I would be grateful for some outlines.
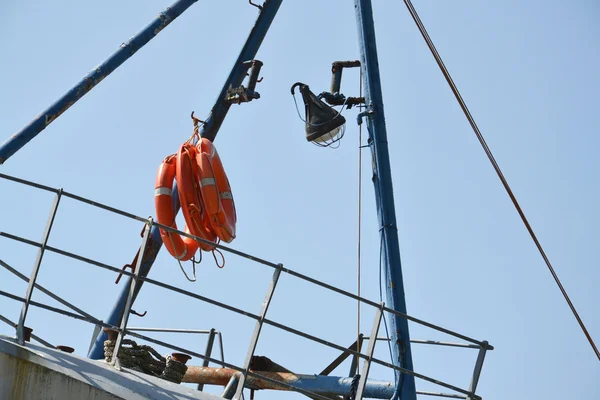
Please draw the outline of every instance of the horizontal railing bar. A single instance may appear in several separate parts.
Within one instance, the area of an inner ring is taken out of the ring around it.
[[[46,341],[42,339],[38,336],[32,333],[31,332],[31,337],[40,343],[47,347],[53,348],[57,348],[56,347]],[[15,329],[18,325],[18,324],[14,322],[0,314],[0,320],[11,326]]]
[[[62,195],[87,204],[112,212],[138,221],[147,223],[149,221],[145,218],[143,218],[119,209],[92,200],[69,192],[63,191]],[[0,177],[11,181],[54,193],[58,193],[59,189],[54,188],[44,185],[12,176],[0,173]]]
[[[297,335],[327,346],[344,352],[349,353],[361,358],[365,359],[369,358],[363,354],[343,346],[338,345],[320,338],[284,325],[265,318],[264,323]],[[375,362],[379,364],[398,371],[436,384],[466,395],[472,395],[468,391],[449,384],[426,376],[404,368],[396,366],[376,358],[371,358],[371,362]],[[478,397],[472,397],[475,399]]]
[[[231,248],[208,241],[204,239],[159,223],[153,221],[153,224],[164,230],[213,246],[217,248],[273,268],[281,268],[282,271],[296,277],[356,300],[377,308],[380,304],[336,287],[287,268],[282,268],[280,264],[271,262]],[[493,350],[493,346],[484,343],[480,341],[436,325],[408,315],[384,306],[383,310],[411,321],[469,342],[476,344],[481,347],[485,347],[489,350]],[[148,223],[148,219],[117,209],[68,192],[63,191],[63,195],[106,210],[121,215],[134,219],[141,222]],[[4,174],[0,174],[0,178],[3,178],[27,185],[54,192],[59,192],[55,189],[29,181]]]
[[[463,399],[468,399],[468,396],[464,396],[453,394],[440,393],[432,392],[420,391],[415,392],[419,395],[433,396],[440,397],[450,398]]]
[[[80,315],[38,302],[34,301],[30,301],[30,305],[31,305],[57,313],[74,318],[75,319],[92,323],[96,324],[96,322],[88,319]],[[25,299],[13,294],[0,290],[0,295],[11,299],[16,301],[23,302],[25,301]]]
[[[172,233],[176,233],[180,235],[208,245],[216,248],[239,256],[276,269],[281,268],[281,264],[274,263],[263,259],[238,250],[219,244],[215,243],[183,231],[158,223],[154,221],[153,224],[162,229]]]
[[[223,308],[241,315],[243,315],[253,319],[258,320],[260,316],[229,305],[189,291],[158,281],[145,277],[147,278],[140,278],[139,280],[143,281],[168,289],[172,291],[177,292],[213,305]]]
[[[90,259],[76,254],[47,245],[45,250],[52,252],[71,258],[115,272],[120,273],[126,276],[134,276],[134,274],[130,272]],[[4,232],[0,232],[0,236],[5,237],[9,239],[15,240],[36,247],[41,247],[41,244],[37,242],[18,236],[8,233]]]
[[[411,339],[409,342],[417,344],[424,344],[444,346],[455,347],[467,348],[480,349],[481,347],[477,345],[471,344],[456,343],[427,340]],[[390,338],[382,337],[377,337],[376,340],[381,341],[390,341]],[[363,339],[368,340],[371,338],[368,336],[363,336]]]
[[[231,311],[257,320],[259,317],[256,315],[237,308],[197,294],[147,277],[143,278],[139,276],[138,280],[147,282],[164,288],[202,301]],[[87,258],[49,246],[46,246],[46,250],[53,252],[72,258],[94,265],[128,276],[134,276],[134,274]],[[39,243],[4,232],[0,232],[0,236],[3,236],[9,238],[28,244],[38,247],[42,246]]]
[[[125,334],[135,337],[187,354],[203,359],[207,359],[211,362],[242,372],[244,371],[242,368],[226,362],[209,357],[175,345],[148,337],[125,329]],[[330,399],[321,395],[302,389],[293,386],[279,381],[273,380],[258,374],[248,371],[248,375],[252,376],[286,387],[304,394],[324,400],[330,400]],[[91,323],[95,323],[80,315],[63,310],[34,301],[30,301],[30,305],[68,316],[80,320]],[[26,300],[15,295],[0,290],[0,295],[10,298],[17,301],[23,302]],[[120,332],[120,328],[101,322],[97,324]]]
[[[11,181],[29,186],[37,188],[42,190],[47,191],[54,193],[58,193],[59,189],[40,184],[20,178],[15,177],[13,176],[0,173],[0,178],[6,179]]]
[[[477,345],[472,344],[454,343],[450,342],[446,342],[427,340],[423,340],[411,339],[410,341],[411,343],[420,344],[436,345],[441,346],[455,347],[464,348],[480,349],[481,347]]]
[[[317,280],[295,271],[286,268],[282,268],[282,271],[317,285],[359,301],[360,301],[373,307],[380,308],[379,304],[375,302],[346,291],[326,283]],[[384,306],[383,310],[399,316],[416,323],[461,339],[481,346],[487,346],[483,342],[433,324],[408,315]],[[492,350],[491,346],[487,345],[488,349]]]
[[[69,192],[63,191],[63,195],[65,196],[82,202],[114,213],[123,216],[136,220],[140,222],[147,223],[149,222],[147,218],[144,218],[128,212],[106,205]]]
[[[46,289],[42,286],[36,283],[35,282],[34,287],[58,302],[78,313],[86,317],[91,320],[96,320],[93,316],[80,309],[72,304],[61,298],[61,297]],[[24,281],[28,282],[29,278],[12,267],[2,260],[0,258],[0,265]]]
[[[164,230],[175,233],[198,241],[202,243],[208,244],[217,248],[273,268],[281,268],[281,270],[293,276],[351,298],[360,301],[373,307],[379,307],[378,303],[359,296],[287,268],[282,268],[280,264],[274,263],[222,245],[213,243],[204,239],[159,223],[153,221],[153,224]],[[489,350],[493,350],[492,346],[483,342],[458,333],[400,312],[384,306],[383,310],[411,321],[472,343],[485,347]],[[141,222],[148,223],[148,219],[108,206],[68,192],[63,191],[63,195],[88,204],[94,206],[134,219]],[[27,185],[54,192],[59,192],[55,189],[29,181],[4,174],[0,174],[0,178],[3,178]],[[36,242],[29,241],[29,245]]]
[[[371,361],[406,374],[416,377],[447,388],[466,395],[470,395],[473,400],[481,399],[480,397],[465,390],[449,384],[403,368],[375,358],[371,358]],[[362,358],[367,358],[365,355],[317,337],[297,330],[267,319],[262,322],[306,338],[338,350],[348,352]],[[41,308],[77,319],[119,331],[120,329],[108,324],[101,322],[97,323],[79,315],[34,301],[31,301],[30,305]],[[227,367],[232,367],[232,365],[215,359],[209,358],[182,348],[152,339],[146,337],[137,333],[126,330],[127,334],[177,350],[182,351]],[[10,298],[24,303],[25,299],[0,290],[0,295]],[[232,369],[241,370],[238,366]],[[259,316],[253,316],[257,319]],[[279,383],[277,380],[273,382]],[[258,376],[262,379],[264,377]]]
[[[272,263],[220,245],[212,244],[217,247],[230,252],[245,257],[274,268],[281,268],[282,271],[314,284],[375,307],[380,307],[380,305],[372,301],[333,286],[276,264]],[[399,312],[384,306],[383,310],[400,316],[414,322],[478,345],[479,347],[483,346],[492,351],[493,347],[477,340],[410,316]],[[128,276],[133,276],[133,273],[128,272],[66,251],[55,248],[51,246],[46,246],[46,250],[50,251],[116,272]],[[4,232],[0,232],[0,236],[2,236],[34,246],[41,247],[40,243],[14,235]],[[164,226],[167,230],[175,232],[194,239],[204,240],[195,236]],[[144,278],[139,280],[144,280],[166,288],[177,289],[169,285],[163,286],[160,282]],[[226,308],[238,313],[237,309],[227,307]],[[158,226],[163,227],[161,224],[153,223]],[[189,292],[185,291],[180,293],[184,294]],[[257,318],[253,315],[252,318]]]
[[[136,327],[128,327],[127,330],[132,331],[143,331],[154,332],[177,333],[185,333],[206,334],[210,334],[210,330],[183,329],[173,328],[158,328]],[[214,334],[220,334],[220,331],[214,330]]]
[[[404,368],[396,366],[392,364],[376,358],[372,358],[371,361],[381,365],[415,377],[444,387],[466,395],[471,397],[472,400],[481,400],[481,397],[472,393],[467,390],[462,389],[455,386],[442,381],[440,381]]]

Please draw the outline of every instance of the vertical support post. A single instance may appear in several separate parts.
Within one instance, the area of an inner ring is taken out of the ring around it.
[[[382,302],[381,307],[377,308],[372,329],[366,354],[367,358],[364,362],[362,373],[360,377],[356,394],[354,398],[356,400],[362,400],[365,389],[370,367],[374,352],[375,346],[377,341],[377,337],[380,326],[383,313],[382,308],[383,304]]]
[[[224,363],[224,348],[222,334],[220,331],[218,331],[219,343],[220,352],[221,360]],[[224,367],[226,366],[223,364],[220,364]]]
[[[479,379],[483,365],[485,357],[488,347],[488,341],[482,341],[483,345],[480,347],[477,359],[475,365],[472,379],[470,384],[469,391],[472,394],[467,397],[467,400],[471,400],[475,397],[470,397],[475,395]]]
[[[266,0],[258,17],[219,95],[206,121],[201,130],[201,136],[213,141],[231,105],[225,101],[226,90],[230,87],[239,87],[246,77],[247,68],[242,65],[244,61],[254,59],[266,34],[272,23],[283,0]],[[162,246],[162,241],[159,228],[154,226],[151,233],[150,248],[142,262],[140,276],[145,277],[149,272]],[[123,314],[123,308],[127,294],[127,284],[120,294],[106,322],[115,325],[119,323]],[[103,343],[107,337],[106,333],[101,331],[87,357],[93,359],[103,359]],[[176,183],[173,188],[173,207],[176,215],[180,207]],[[137,287],[138,292],[143,282],[142,281]]]
[[[388,307],[406,314],[406,308],[396,221],[393,189],[383,102],[371,0],[354,0],[357,20],[363,82],[367,112],[367,126],[371,147],[373,162],[373,178],[382,246],[381,253],[384,271],[386,294]],[[392,346],[392,364],[413,371],[408,321],[401,317],[391,314],[390,323]],[[393,398],[400,396],[403,400],[416,400],[416,390],[413,375],[400,375],[399,385]]]
[[[138,50],[146,44],[197,0],[178,0],[160,14],[147,26],[126,42],[120,45],[119,49],[101,64],[88,73],[84,78],[48,108],[42,112],[32,121],[20,131],[10,137],[5,143],[0,146],[0,165],[36,136],[63,113],[134,54]]]
[[[267,293],[263,302],[262,308],[253,333],[247,355],[244,364],[244,369],[239,381],[236,392],[233,398],[237,400],[241,400],[244,387],[248,372],[257,344],[264,320],[276,287],[283,265],[279,264],[277,269],[274,271],[271,282],[268,288]]]
[[[112,365],[116,365],[118,368],[118,355],[125,333],[133,301],[135,290],[137,284],[142,260],[153,223],[152,217],[150,217],[143,234],[142,244],[140,250],[140,254],[135,265],[134,276],[130,281],[129,293],[125,305],[124,314],[120,326],[120,330],[117,337],[113,354],[113,357],[111,361]]]
[[[212,328],[211,328],[208,335],[208,338],[204,355],[209,358],[211,355],[214,342],[216,329]],[[197,389],[198,391],[202,391],[205,385],[201,383],[197,385]],[[203,363],[203,367],[208,367],[209,365],[209,360],[204,358]]]
[[[354,355],[353,355],[348,377],[353,377],[356,373],[358,368],[358,364],[360,360],[358,356]],[[361,333],[358,338],[357,341],[356,350],[359,354],[361,351],[364,338],[363,334]]]
[[[29,306],[43,257],[48,241],[62,195],[62,189],[59,189],[56,194],[42,239],[41,246],[38,251],[37,255],[29,281],[25,297],[16,331],[17,342],[22,345],[24,344],[24,326],[28,311]]]

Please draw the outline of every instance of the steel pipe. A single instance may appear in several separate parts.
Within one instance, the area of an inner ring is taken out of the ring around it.
[[[349,396],[353,378],[317,375],[298,374],[281,372],[251,371],[255,373],[269,379],[287,384],[295,388],[302,389],[323,395],[334,395]],[[217,368],[193,366],[189,366],[182,382],[227,386],[238,371],[227,368]],[[368,379],[365,386],[364,397],[371,398],[389,399],[393,395],[395,387],[393,382],[379,381]],[[265,389],[287,391],[294,390],[291,388],[248,375],[246,379],[246,387],[257,389]]]

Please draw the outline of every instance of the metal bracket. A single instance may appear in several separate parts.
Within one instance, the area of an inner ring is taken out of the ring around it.
[[[144,317],[147,313],[147,311],[145,311],[142,313],[140,313],[132,309],[130,311],[131,314],[141,317]]]
[[[363,120],[363,118],[374,114],[374,111],[370,108],[362,112],[360,112],[357,116],[357,124],[360,125],[362,124]],[[372,142],[373,141],[369,142],[368,146],[363,146],[361,147],[366,147],[371,146]]]
[[[261,69],[263,65],[262,61],[256,60],[242,62],[243,67],[250,71],[248,75],[249,77],[247,88],[242,85],[240,87],[230,88],[226,91],[225,102],[232,104],[240,104],[244,102],[249,102],[255,99],[260,99],[260,94],[254,90],[257,83],[262,81],[262,78],[258,78]]]

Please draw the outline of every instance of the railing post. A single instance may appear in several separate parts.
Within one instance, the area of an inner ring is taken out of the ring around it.
[[[475,394],[479,379],[483,365],[487,349],[488,349],[488,341],[483,341],[479,351],[477,359],[475,365],[472,379],[470,384],[469,391],[471,393],[467,398],[467,400],[471,400],[476,398]]]
[[[111,364],[119,368],[118,361],[118,355],[125,333],[133,301],[136,286],[138,282],[138,278],[142,261],[147,245],[148,240],[153,223],[153,219],[150,217],[147,223],[144,231],[142,243],[137,261],[135,266],[134,275],[130,281],[129,293],[126,302],[125,307],[120,326],[120,328],[115,345]]]
[[[257,344],[264,320],[276,287],[283,265],[279,264],[277,269],[274,271],[271,282],[268,288],[263,305],[252,336],[248,352],[243,367],[244,369],[239,381],[236,392],[233,398],[237,400],[241,400],[246,378]]]
[[[380,307],[376,308],[376,312],[372,329],[366,354],[367,358],[364,362],[362,372],[360,376],[358,387],[354,399],[357,400],[361,400],[364,393],[368,376],[371,363],[373,356],[375,346],[377,341],[377,337],[383,313],[382,308],[384,303],[380,303]]]
[[[35,263],[29,281],[25,297],[16,331],[17,342],[22,345],[24,344],[24,326],[29,306],[43,257],[49,237],[62,195],[63,189],[58,189],[51,209],[50,214],[43,236],[40,249],[38,251]]]
[[[206,346],[205,353],[206,358],[203,361],[203,367],[207,367],[209,366],[209,362],[208,357],[212,356],[211,355],[215,337],[215,332],[217,331],[213,328],[211,328],[209,334]],[[204,387],[204,384],[198,384],[197,386],[197,390],[202,391]]]

